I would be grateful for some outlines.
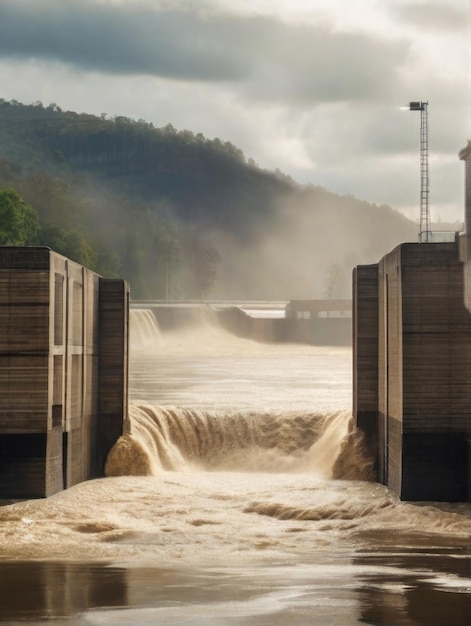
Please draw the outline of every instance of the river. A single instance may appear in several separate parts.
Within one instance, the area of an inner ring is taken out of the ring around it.
[[[402,503],[384,487],[372,481],[372,460],[351,419],[351,351],[347,348],[258,343],[235,338],[210,325],[172,334],[158,335],[131,350],[130,387],[131,407],[124,434],[109,456],[106,478],[89,481],[47,499],[14,503],[0,507],[0,623],[105,625],[120,624],[345,626],[368,624],[383,626],[468,626],[471,613],[471,509],[470,504]]]

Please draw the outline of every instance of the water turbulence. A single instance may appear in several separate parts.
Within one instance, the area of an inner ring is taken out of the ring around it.
[[[158,406],[147,404],[135,404],[130,407],[124,433],[109,454],[106,467],[107,476],[133,475],[138,476],[156,476],[169,471],[214,471],[302,473],[307,472],[326,478],[340,478],[370,481],[372,473],[372,460],[362,434],[353,427],[349,411],[320,412],[298,411],[283,412],[244,410],[211,410],[190,408],[179,406]]]

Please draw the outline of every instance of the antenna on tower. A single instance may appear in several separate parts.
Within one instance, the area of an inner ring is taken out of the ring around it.
[[[420,178],[421,182],[420,199],[420,224],[419,243],[428,243],[432,241],[432,236],[430,218],[429,193],[429,177],[428,156],[429,152],[428,133],[428,102],[417,101],[409,102],[409,107],[405,107],[412,111],[420,111],[421,116],[420,133]]]

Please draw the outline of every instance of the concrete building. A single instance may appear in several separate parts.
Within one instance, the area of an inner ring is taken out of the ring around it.
[[[355,267],[353,278],[353,304],[354,414],[358,426],[366,432],[377,458],[378,481],[386,485],[404,500],[463,501],[471,498],[471,331],[469,263],[469,232],[464,236],[456,235],[454,243],[430,243],[402,244],[381,259],[377,265]],[[466,162],[466,224],[470,226],[471,151],[469,146],[459,154]]]
[[[105,279],[47,248],[0,247],[0,498],[27,498],[48,496],[89,478],[103,475],[105,459],[114,442],[122,432],[123,418],[127,411],[128,347],[128,313],[129,291],[125,281]]]

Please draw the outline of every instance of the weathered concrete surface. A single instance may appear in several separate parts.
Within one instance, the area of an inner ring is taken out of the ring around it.
[[[469,493],[468,474],[468,440],[471,436],[471,316],[464,303],[464,266],[460,260],[458,243],[403,244],[382,258],[378,265],[377,314],[377,378],[375,382],[375,354],[369,340],[374,341],[374,267],[356,269],[355,298],[356,331],[354,343],[355,384],[354,389],[354,407],[357,424],[377,441],[378,479],[405,500],[459,501],[467,499]],[[377,393],[377,419],[375,424],[374,405]]]
[[[128,288],[124,281],[109,281],[47,248],[0,247],[0,498],[18,498],[47,496],[91,477],[102,475],[106,454],[122,430],[123,418],[127,409]]]

